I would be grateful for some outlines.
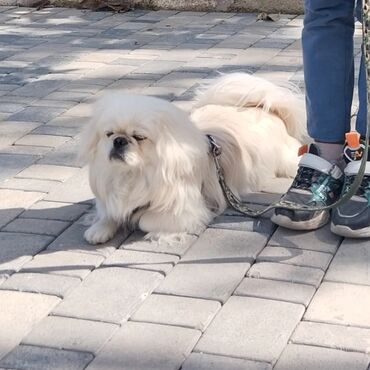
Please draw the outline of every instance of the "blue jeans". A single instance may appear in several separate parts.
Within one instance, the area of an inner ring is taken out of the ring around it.
[[[317,141],[328,142],[343,142],[345,133],[350,130],[350,121],[354,82],[354,67],[353,42],[355,13],[360,20],[361,8],[361,1],[351,0],[305,0],[305,9],[304,28],[302,34],[302,42],[305,84],[306,88],[306,99],[308,134]],[[359,110],[356,123],[356,129],[361,135],[365,135],[366,129],[366,86],[364,65],[362,60],[360,68],[359,83]]]

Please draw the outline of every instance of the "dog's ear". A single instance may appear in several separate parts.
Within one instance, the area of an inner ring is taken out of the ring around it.
[[[173,183],[180,178],[187,175],[190,175],[193,171],[195,163],[192,162],[193,150],[183,137],[182,137],[168,124],[162,121],[160,124],[160,134],[156,144],[156,148],[157,154],[160,160],[158,170],[160,170],[163,178],[166,182]]]

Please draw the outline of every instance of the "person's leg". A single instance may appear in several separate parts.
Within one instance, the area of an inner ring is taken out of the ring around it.
[[[309,134],[316,142],[309,147],[309,152],[303,155],[299,165],[298,173],[287,193],[283,196],[283,200],[314,206],[326,206],[332,204],[339,198],[343,184],[343,172],[334,164],[341,156],[345,133],[349,130],[354,79],[353,44],[355,0],[305,0],[305,11],[304,28],[302,34],[302,42],[305,84],[306,84],[307,124]],[[328,211],[298,211],[276,208],[271,220],[282,226],[290,228],[303,230],[314,229],[322,226],[328,222],[330,215]]]
[[[331,220],[331,231],[336,234],[346,237],[352,237],[357,238],[370,237],[370,153],[367,159],[364,176],[362,180],[361,185],[354,196],[346,202],[333,210]],[[363,138],[366,135],[367,115],[366,77],[363,54],[361,60],[358,83],[359,105],[359,110],[356,119],[356,129]],[[345,151],[345,158],[348,166],[344,169],[345,177],[345,185],[343,189],[344,193],[347,192],[354,180],[359,170],[362,158],[362,152],[357,145],[364,145],[364,139],[361,143],[357,143],[355,147],[346,146]],[[361,9],[362,5],[361,0],[357,0],[356,17],[361,23],[362,19]]]
[[[305,0],[305,9],[304,28],[302,34],[302,43],[304,74],[306,89],[307,119],[308,133],[315,141],[331,143],[343,143],[345,133],[349,130],[354,79],[353,42],[355,0]]]

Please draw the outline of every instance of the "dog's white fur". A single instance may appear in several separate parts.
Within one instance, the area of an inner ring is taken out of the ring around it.
[[[222,148],[221,163],[228,185],[237,196],[242,197],[249,192],[258,191],[274,177],[294,177],[297,167],[297,152],[301,141],[305,136],[305,112],[303,98],[290,88],[278,86],[261,78],[241,73],[237,73],[221,77],[200,94],[195,109],[190,117],[172,104],[157,98],[116,93],[102,98],[95,107],[91,122],[84,132],[81,153],[88,160],[91,188],[96,196],[97,220],[85,233],[86,240],[93,244],[105,242],[114,236],[119,226],[123,224],[136,224],[151,237],[164,237],[197,232],[225,209],[226,203],[218,181],[213,160],[209,154],[209,147],[206,134],[213,135]],[[113,141],[119,134],[129,141],[123,160],[109,159]],[[136,141],[132,135],[144,136],[145,140]],[[108,138],[106,132],[113,132]]]

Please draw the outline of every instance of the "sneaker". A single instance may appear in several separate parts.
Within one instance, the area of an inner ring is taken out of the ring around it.
[[[336,234],[344,237],[359,238],[370,237],[370,154],[366,164],[365,173],[362,182],[355,195],[342,205],[332,211],[331,231]],[[345,178],[343,190],[343,195],[347,192],[351,186],[359,170],[363,153],[364,143],[362,142],[359,148],[355,148],[351,151],[347,144],[344,151],[344,158],[348,164],[344,170]]]
[[[303,155],[300,161],[297,174],[291,186],[288,191],[282,198],[282,200],[310,206],[328,206],[335,202],[340,196],[343,185],[344,178],[343,173],[338,166],[327,161],[320,156],[319,148],[315,144],[311,144],[308,148],[308,152]],[[324,225],[329,221],[330,215],[329,210],[317,211],[296,210],[280,208],[276,208],[271,219],[276,224],[290,229],[301,230],[314,230]]]

